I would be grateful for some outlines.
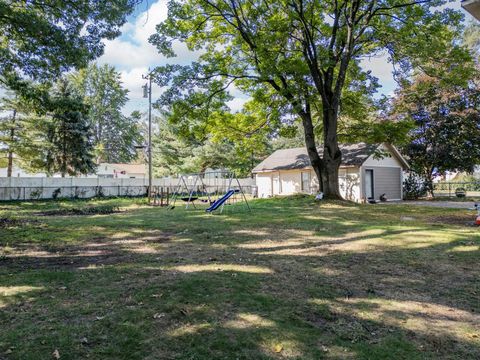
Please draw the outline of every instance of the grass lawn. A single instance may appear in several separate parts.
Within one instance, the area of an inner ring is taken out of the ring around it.
[[[399,205],[355,205],[347,203],[315,203],[312,198],[293,197],[253,201],[253,213],[239,212],[222,215],[208,215],[201,211],[169,210],[147,207],[139,200],[106,200],[67,202],[0,203],[0,359],[279,359],[480,359],[480,229],[470,225],[475,215],[474,211]],[[52,210],[86,208],[96,205],[122,207],[119,213],[100,215],[52,215]]]

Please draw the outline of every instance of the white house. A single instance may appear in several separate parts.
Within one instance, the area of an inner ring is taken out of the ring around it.
[[[133,164],[111,163],[100,163],[97,167],[96,173],[87,175],[78,176],[76,177],[89,178],[128,178],[143,179],[147,177],[147,172],[145,164]],[[23,178],[27,177],[32,178],[43,178],[48,176],[44,173],[30,173],[15,165],[12,170],[12,177],[18,177]],[[7,177],[7,168],[0,168],[0,177]],[[55,174],[50,177],[61,177],[61,174]],[[72,177],[67,175],[67,178]]]
[[[133,164],[111,163],[100,163],[97,168],[96,176],[100,178],[137,178],[142,179],[147,177],[146,165],[142,164]]]
[[[339,170],[340,191],[344,198],[352,201],[361,202],[371,198],[378,199],[384,194],[388,200],[398,200],[402,199],[403,170],[408,170],[409,166],[407,162],[393,145],[386,144],[370,145],[362,143],[347,145],[341,145],[342,157],[342,163]],[[277,150],[253,169],[256,179],[259,197],[268,197],[276,195],[289,195],[297,193],[307,193],[312,194],[318,192],[319,187],[317,178],[311,166],[307,152],[305,148],[294,148],[290,149]],[[318,149],[321,156],[322,149]]]

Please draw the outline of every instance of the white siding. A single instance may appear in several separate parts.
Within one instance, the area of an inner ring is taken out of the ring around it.
[[[256,176],[256,183],[258,190],[258,197],[260,198],[264,198],[272,196],[272,180],[271,173],[257,173]]]
[[[256,184],[258,188],[258,196],[261,198],[269,197],[275,195],[290,195],[305,192],[313,194],[317,193],[319,188],[318,184],[318,180],[314,171],[308,168],[301,170],[288,170],[277,172],[256,173]],[[359,168],[342,168],[339,175],[340,189],[341,193],[344,198],[353,201],[360,201],[360,175]],[[310,191],[302,191],[302,185],[301,176],[302,172],[309,172],[311,180],[310,187]],[[279,186],[273,185],[274,181],[278,176],[280,180]]]
[[[361,199],[361,193],[360,169],[355,167],[356,168],[344,168],[339,169],[339,182],[340,192],[343,198],[347,200],[359,202]]]
[[[363,167],[369,167],[374,166],[379,167],[402,167],[402,165],[392,153],[390,156],[387,156],[383,158],[376,158],[372,155],[363,163]],[[379,149],[390,152],[383,144],[379,146]]]
[[[301,172],[297,170],[292,171],[280,171],[281,187],[281,195],[290,195],[301,192]]]

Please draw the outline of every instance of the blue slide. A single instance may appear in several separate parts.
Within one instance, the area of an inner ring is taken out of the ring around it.
[[[226,194],[214,202],[210,207],[206,209],[206,212],[212,212],[216,210],[230,198],[235,192],[235,190],[229,190]]]

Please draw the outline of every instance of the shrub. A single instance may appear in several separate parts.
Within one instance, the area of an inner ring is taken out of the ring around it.
[[[105,196],[105,194],[104,194],[102,186],[98,186],[96,190],[96,197],[99,198],[104,198]]]
[[[403,185],[403,190],[404,198],[408,200],[417,199],[426,196],[428,188],[427,183],[423,178],[414,173],[410,173],[404,180]]]
[[[52,194],[52,199],[56,200],[61,193],[61,188],[58,188],[54,190]]]

